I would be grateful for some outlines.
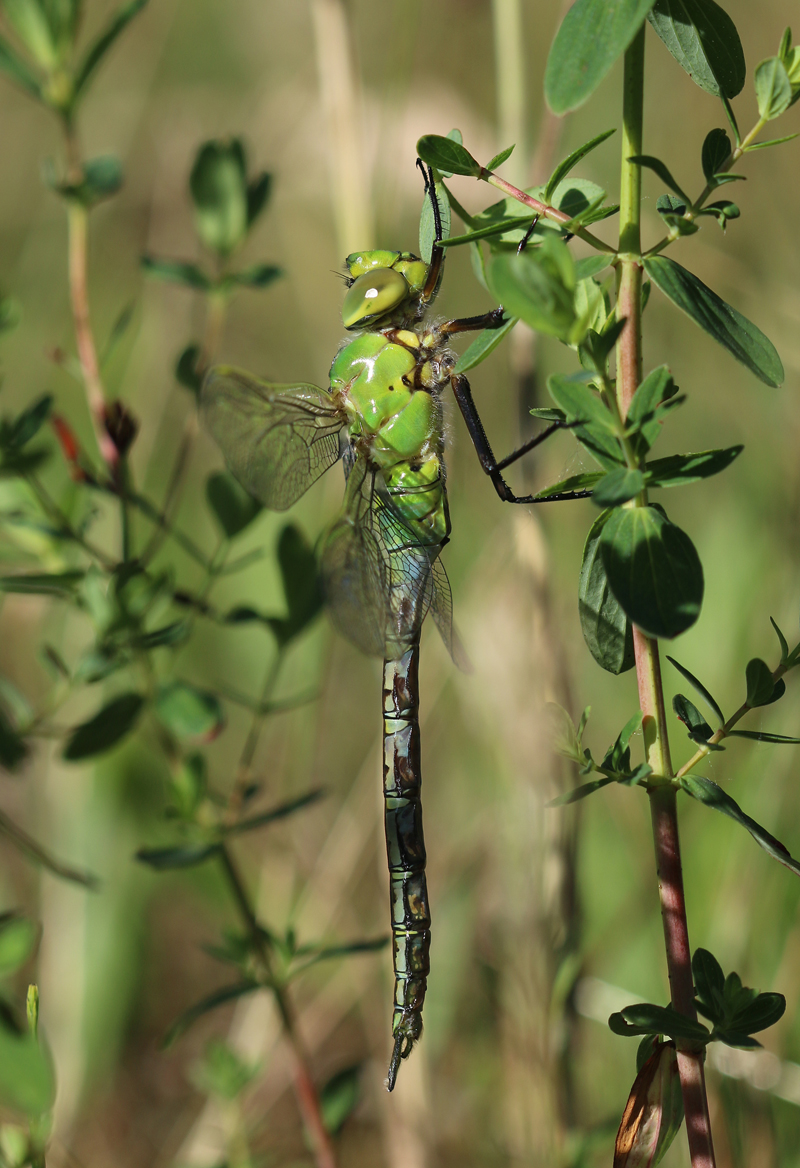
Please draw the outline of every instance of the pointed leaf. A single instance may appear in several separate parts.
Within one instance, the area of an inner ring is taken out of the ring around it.
[[[759,994],[756,1000],[735,1013],[730,1023],[732,1028],[745,1034],[757,1033],[775,1024],[784,1015],[786,1008],[786,998],[780,993],[769,992]]]
[[[218,843],[199,843],[172,847],[150,849],[146,848],[139,849],[136,854],[136,859],[141,862],[158,871],[181,869],[196,866],[219,854],[222,846]]]
[[[278,560],[281,573],[288,614],[287,618],[270,618],[269,622],[280,644],[284,646],[305,630],[321,610],[323,603],[323,597],[315,554],[307,543],[303,534],[296,526],[289,524],[282,530],[278,543]]]
[[[664,163],[658,158],[646,155],[628,157],[628,162],[634,163],[651,170],[658,175],[667,186],[675,192],[686,205],[691,205],[691,200],[678,184]]]
[[[614,418],[592,388],[586,384],[585,375],[566,377],[557,373],[548,379],[548,388],[553,399],[564,412],[567,421],[578,440],[606,470],[613,470],[623,464],[623,454],[616,432]]]
[[[789,655],[789,647],[785,637],[772,617],[769,618],[779,640],[781,652],[781,662],[782,666],[787,660]]]
[[[501,343],[517,323],[517,319],[513,316],[508,318],[500,328],[484,329],[460,356],[453,371],[454,375],[462,374],[475,367],[488,357]]]
[[[710,131],[703,142],[702,151],[702,166],[705,178],[709,184],[713,185],[716,174],[720,172],[731,157],[732,149],[732,144],[725,130],[717,128]]]
[[[683,694],[676,694],[673,698],[673,709],[679,720],[685,724],[689,730],[689,736],[695,741],[706,744],[713,734],[713,730],[703,717],[697,708]]]
[[[645,488],[645,478],[640,470],[621,467],[606,474],[602,480],[593,489],[592,500],[599,508],[611,508],[618,507],[637,496]]]
[[[0,71],[2,71],[35,98],[41,99],[41,88],[37,78],[27,65],[17,54],[9,43],[4,37],[0,37]]]
[[[220,1006],[235,1000],[260,988],[259,983],[248,979],[239,983],[221,988],[200,1001],[180,1015],[172,1025],[162,1041],[162,1049],[168,1048],[184,1034],[198,1018]]]
[[[521,254],[504,252],[493,254],[487,272],[488,287],[510,314],[524,320],[532,329],[567,340],[576,318],[574,301],[575,289],[574,265],[570,253],[560,240],[551,237],[536,250],[527,250]]]
[[[598,135],[574,151],[556,167],[546,185],[544,193],[544,202],[549,203],[557,186],[572,170],[581,160],[616,132],[615,127]]]
[[[653,3],[653,0],[577,0],[568,11],[558,31],[548,57],[545,75],[545,97],[552,111],[559,116],[579,106],[589,98],[634,38]]]
[[[247,224],[250,228],[263,211],[268,201],[271,192],[272,178],[271,174],[264,172],[247,184]]]
[[[712,808],[728,816],[745,828],[762,848],[786,867],[800,875],[800,863],[794,859],[784,845],[744,812],[738,804],[713,781],[700,776],[686,775],[679,779],[680,786],[694,798]]]
[[[325,793],[323,789],[315,789],[301,796],[258,814],[239,821],[223,830],[225,836],[241,834],[264,826],[287,817],[319,800]]]
[[[74,85],[73,96],[77,98],[87,86],[105,55],[128,24],[147,4],[148,0],[128,0],[116,12],[107,26],[89,48],[78,70]]]
[[[20,594],[31,594],[65,596],[72,595],[76,586],[84,579],[86,572],[79,570],[72,570],[59,573],[40,574],[36,573],[23,573],[7,576],[0,576],[0,592]]]
[[[598,790],[618,780],[614,777],[603,777],[581,785],[549,801],[546,806],[553,808],[568,805],[579,801]]]
[[[777,56],[759,63],[755,73],[755,87],[759,113],[760,117],[765,120],[772,120],[784,112],[792,102],[792,85],[783,62]]]
[[[611,514],[601,536],[601,554],[611,590],[631,621],[651,636],[672,638],[691,627],[699,615],[704,589],[703,573],[699,558],[689,537],[655,508],[651,507],[616,508]]]
[[[648,1003],[637,1003],[611,1015],[608,1023],[613,1032],[625,1036],[637,1034],[663,1034],[675,1039],[681,1039],[704,1044],[710,1040],[710,1032],[703,1024],[675,1011],[672,1007],[662,1007]]]
[[[201,290],[208,290],[212,284],[209,279],[196,264],[175,260],[165,259],[144,255],[141,261],[141,265],[146,274],[158,279],[168,282],[175,283]]]
[[[728,448],[705,451],[690,454],[676,455],[648,462],[646,469],[647,486],[651,488],[663,488],[686,484],[698,481],[722,472],[737,458],[744,448],[741,444]]]
[[[486,169],[493,172],[510,157],[515,147],[513,144],[511,147],[506,148],[493,157],[487,165]]]
[[[800,738],[765,732],[757,731],[751,731],[729,730],[728,736],[740,737],[756,741],[774,744],[787,744],[796,745],[800,744]]]
[[[755,325],[725,302],[695,276],[674,261],[662,256],[654,256],[645,260],[645,270],[653,282],[671,301],[767,385],[777,387],[783,383],[784,371],[779,357],[772,343]]]
[[[611,591],[600,551],[600,540],[606,523],[611,515],[610,511],[595,519],[588,534],[583,554],[579,587],[579,615],[584,638],[596,662],[608,672],[618,675],[630,669],[634,663],[632,628],[621,606]]]
[[[677,399],[678,388],[673,380],[668,367],[664,365],[654,369],[646,376],[637,389],[629,406],[626,421],[626,428],[629,436],[632,440],[636,453],[641,456],[646,455],[660,433],[663,419],[667,408],[671,408],[681,399]]]
[[[208,477],[206,484],[206,495],[207,501],[226,537],[232,539],[248,527],[263,509],[261,504],[249,494],[229,472],[218,472]]]
[[[724,95],[729,100],[742,91],[746,77],[746,67],[743,49],[734,23],[724,10],[712,0],[657,0],[648,17],[653,28],[676,60],[698,86],[714,96]]]
[[[725,718],[717,702],[705,687],[689,670],[684,667],[672,657],[667,654],[667,659],[696,690],[701,695],[718,718],[721,726],[725,724]]]
[[[323,1123],[327,1131],[332,1135],[337,1135],[358,1104],[361,1093],[361,1063],[340,1071],[324,1085],[320,1094],[320,1104]]]
[[[134,728],[144,706],[144,698],[139,694],[131,692],[117,697],[106,705],[92,718],[74,729],[63,752],[63,758],[68,761],[79,761],[106,752],[123,740]]]
[[[724,1017],[724,993],[725,979],[723,971],[715,957],[707,950],[698,947],[692,958],[692,971],[698,998],[705,1008],[704,1013],[710,1011],[707,1015],[711,1021],[715,1023]]]

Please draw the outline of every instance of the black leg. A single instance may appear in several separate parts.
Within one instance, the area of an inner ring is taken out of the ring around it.
[[[502,306],[485,314],[467,318],[462,318],[446,321],[435,329],[436,334],[443,338],[455,334],[468,331],[477,331],[487,329],[497,329],[503,327],[509,320]]]
[[[562,422],[555,422],[504,459],[498,462],[495,457],[473,399],[469,382],[464,375],[451,376],[452,388],[480,462],[485,472],[491,479],[500,499],[509,503],[524,504],[558,501],[591,497],[591,492],[585,490],[552,495],[543,499],[532,496],[519,497],[514,495],[502,476],[501,471],[547,439],[556,430],[566,428]]]

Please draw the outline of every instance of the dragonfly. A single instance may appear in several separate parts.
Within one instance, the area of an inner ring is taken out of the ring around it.
[[[229,365],[212,367],[200,393],[203,419],[235,478],[267,509],[288,510],[328,468],[342,460],[346,478],[343,510],[320,538],[319,565],[325,600],[334,626],[363,652],[383,658],[383,780],[394,974],[393,1047],[386,1086],[393,1091],[401,1061],[408,1057],[422,1030],[422,1013],[430,967],[431,928],[421,801],[422,777],[418,679],[421,626],[429,612],[456,664],[464,664],[464,655],[453,626],[451,589],[440,556],[451,532],[446,483],[443,391],[452,388],[483,468],[502,500],[514,503],[539,502],[535,496],[514,496],[501,472],[561,426],[557,421],[503,460],[496,461],[465,376],[458,373],[450,342],[458,333],[503,327],[508,320],[502,307],[478,316],[428,324],[426,318],[441,284],[444,262],[441,210],[432,172],[420,164],[433,214],[434,236],[428,261],[410,252],[372,250],[350,254],[345,261],[344,329],[352,336],[333,359],[327,389],[305,383],[273,384]],[[547,498],[582,497],[585,491]]]

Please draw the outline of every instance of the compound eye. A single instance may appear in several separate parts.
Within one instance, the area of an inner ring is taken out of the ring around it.
[[[409,294],[409,286],[402,274],[390,268],[383,268],[367,272],[357,278],[350,287],[345,297],[342,310],[343,321],[345,328],[350,329],[366,324],[399,306]]]

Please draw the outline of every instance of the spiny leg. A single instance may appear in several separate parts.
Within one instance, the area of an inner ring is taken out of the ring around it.
[[[568,428],[561,422],[555,422],[499,462],[495,457],[481,419],[474,402],[468,380],[464,375],[451,375],[451,382],[455,398],[460,409],[483,470],[491,479],[500,499],[507,502],[521,504],[559,501],[591,497],[591,492],[585,490],[555,494],[542,498],[534,496],[516,496],[505,481],[501,472],[544,441],[557,430]]]

